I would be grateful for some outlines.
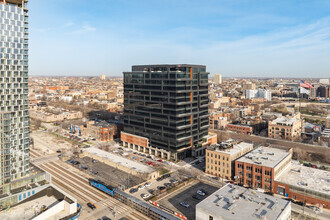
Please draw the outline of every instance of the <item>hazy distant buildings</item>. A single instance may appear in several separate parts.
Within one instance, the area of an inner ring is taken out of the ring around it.
[[[106,77],[103,73],[101,76],[100,74],[100,79],[103,80],[107,79],[106,78]]]
[[[329,79],[320,79],[319,82],[321,84],[329,84],[330,83]]]
[[[271,92],[268,90],[263,89],[260,89],[256,90],[245,90],[245,98],[249,99],[256,98],[263,98],[267,100],[267,101],[271,101]]]
[[[132,67],[132,72],[124,72],[124,130],[121,134],[121,139],[125,146],[137,149],[141,151],[170,159],[182,159],[192,155],[197,156],[204,152],[198,150],[199,143],[208,140],[208,130],[209,126],[208,111],[209,102],[208,95],[208,73],[205,66],[199,65],[139,65]]]
[[[214,83],[217,84],[221,84],[222,82],[222,75],[220,74],[215,74],[214,77]]]

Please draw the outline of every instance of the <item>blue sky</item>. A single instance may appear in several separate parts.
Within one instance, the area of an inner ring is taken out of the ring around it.
[[[243,76],[250,77],[330,77],[330,0],[257,0],[253,1],[241,0],[29,0],[30,29],[30,75],[96,75],[121,76],[123,71],[129,71],[132,65],[139,64],[186,63],[207,65],[207,69],[211,74],[220,73],[226,77]]]

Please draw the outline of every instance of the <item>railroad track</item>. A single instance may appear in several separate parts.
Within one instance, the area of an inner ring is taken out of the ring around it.
[[[112,209],[116,209],[117,216],[123,216],[130,220],[144,220],[149,218],[138,212],[132,208],[126,205],[111,197],[107,194],[89,185],[89,181],[73,171],[64,167],[62,161],[44,161],[48,159],[39,158],[45,163],[41,164],[37,162],[34,164],[52,175],[52,182],[57,186],[66,191],[74,196],[79,200],[84,203],[93,202],[100,205],[101,204],[105,207]],[[36,159],[43,156],[43,155],[33,150],[30,150],[30,158]]]

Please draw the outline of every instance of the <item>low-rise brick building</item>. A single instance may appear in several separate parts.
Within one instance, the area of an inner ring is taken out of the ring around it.
[[[303,166],[297,162],[293,162],[275,179],[274,184],[273,193],[286,197],[298,202],[302,202],[311,205],[322,207],[330,210],[330,181],[329,183],[330,176],[330,172],[326,170]]]
[[[269,122],[268,125],[268,137],[272,138],[289,140],[293,141],[300,137],[302,132],[304,131],[303,121],[301,119],[295,118],[281,117]]]
[[[253,144],[238,141],[230,139],[221,143],[210,146],[206,149],[206,155],[205,162],[206,160],[205,171],[206,173],[229,180],[233,178],[235,165],[234,161],[238,158],[244,155],[253,149]]]
[[[235,161],[235,174],[236,182],[244,186],[255,188],[259,188],[263,189],[268,192],[272,192],[274,188],[274,179],[290,164],[292,156],[292,148],[288,151],[283,150],[274,148],[266,147],[259,147],[244,156],[240,158]]]
[[[245,125],[235,124],[228,124],[227,126],[227,130],[233,131],[237,133],[244,134],[252,134],[253,132],[253,127]]]
[[[85,125],[87,126],[80,126],[81,131],[82,135],[91,137],[97,139],[95,140],[104,141],[109,141],[114,140],[114,136],[116,132],[116,125],[110,123],[104,122],[106,121],[98,122],[90,121],[90,122]]]

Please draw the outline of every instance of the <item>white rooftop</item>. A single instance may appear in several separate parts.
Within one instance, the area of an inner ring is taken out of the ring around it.
[[[291,118],[281,117],[279,118],[278,118],[272,121],[272,123],[282,125],[290,126],[298,120],[295,118]]]
[[[276,179],[276,181],[307,189],[326,194],[330,195],[330,172],[328,171],[310,167],[307,167],[294,162],[292,162],[291,165],[286,168]]]
[[[84,151],[85,151],[95,155],[111,161],[120,165],[127,167],[127,168],[136,170],[137,172],[144,173],[151,173],[155,171],[156,170],[152,168],[143,164],[136,162],[121,156],[102,150],[98,148],[92,147],[84,149]]]
[[[265,147],[260,147],[253,150],[247,154],[237,160],[238,162],[242,162],[246,163],[255,164],[262,166],[273,168],[284,159],[289,156],[292,155],[287,151],[275,148]]]
[[[232,220],[253,219],[263,219],[272,220],[279,219],[280,215],[285,213],[287,211],[291,212],[291,202],[289,201],[278,198],[253,190],[231,184],[228,184],[223,187],[212,194],[201,202],[196,205],[196,219],[200,220],[198,212],[207,213],[215,218],[213,219],[228,219]]]
[[[221,143],[226,144],[231,144],[233,141],[233,147],[228,149],[220,149],[216,148],[215,151],[219,152],[223,152],[223,153],[231,155],[235,155],[240,152],[248,148],[253,148],[253,144],[244,142],[236,143],[234,143],[234,140],[230,139]]]

